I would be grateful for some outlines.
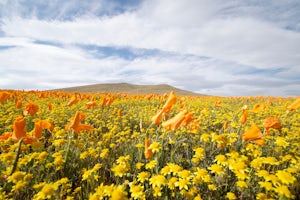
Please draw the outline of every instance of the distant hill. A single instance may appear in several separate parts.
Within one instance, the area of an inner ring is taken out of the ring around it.
[[[139,85],[124,83],[110,83],[108,84],[97,84],[81,86],[57,89],[55,89],[60,91],[79,92],[105,92],[118,93],[125,92],[129,94],[152,94],[150,93],[161,94],[168,93],[172,90],[174,90],[174,93],[178,95],[185,96],[202,96],[202,94],[195,93],[177,88],[169,85],[168,84],[150,85]]]

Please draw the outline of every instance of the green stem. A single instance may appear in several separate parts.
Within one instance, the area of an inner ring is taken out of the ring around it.
[[[66,152],[65,159],[64,167],[65,169],[68,160],[70,149],[71,143],[73,136],[73,131],[69,133],[68,138],[68,143]]]
[[[17,167],[18,159],[19,159],[19,155],[21,150],[21,147],[23,139],[24,138],[20,139],[18,143],[18,147],[15,160],[13,166],[13,168],[10,174],[10,176],[14,173]]]

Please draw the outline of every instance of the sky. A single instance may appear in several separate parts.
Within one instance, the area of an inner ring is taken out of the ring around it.
[[[20,0],[0,0],[0,89],[8,89],[43,90],[102,83],[165,84],[202,94],[224,96],[300,96],[300,0],[175,0]]]

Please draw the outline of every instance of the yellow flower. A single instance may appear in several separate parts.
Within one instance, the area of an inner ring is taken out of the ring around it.
[[[244,181],[237,181],[236,184],[237,187],[241,189],[246,188],[248,187],[247,183]]]
[[[269,172],[265,170],[261,170],[257,172],[257,176],[260,177],[264,177],[269,175]]]
[[[109,149],[107,148],[105,148],[105,150],[104,148],[100,154],[100,157],[103,158],[107,158],[109,153]]]
[[[236,195],[234,193],[230,192],[229,191],[226,195],[226,196],[229,200],[233,200],[237,199]]]
[[[277,187],[274,189],[279,195],[284,196],[288,198],[294,198],[294,194],[293,196],[287,186],[283,185],[278,187]]]
[[[131,197],[134,199],[145,199],[144,187],[140,185],[138,185],[132,184],[130,187]]]
[[[164,185],[167,184],[167,179],[162,175],[151,175],[153,176],[149,179],[149,183],[151,184],[153,188],[155,187],[159,187]]]
[[[182,167],[176,164],[172,163],[168,163],[167,166],[169,166],[170,170],[171,173],[176,174],[183,169],[182,168]]]
[[[175,181],[175,186],[179,188],[181,191],[183,189],[188,190],[188,186],[189,182],[187,179],[180,178],[176,183]]]
[[[272,190],[273,188],[272,183],[270,182],[265,182],[267,181],[263,182],[258,182],[260,186],[266,189],[266,191]]]
[[[209,190],[215,191],[216,189],[217,191],[217,188],[215,184],[209,184],[208,186]]]
[[[200,148],[195,148],[194,151],[195,153],[193,157],[201,160],[202,159],[204,158],[205,154],[205,153],[204,149],[199,147]]]
[[[117,164],[119,165],[114,165],[112,169],[110,169],[114,172],[115,176],[123,177],[127,172],[129,169],[129,165],[125,164]]]
[[[14,172],[11,176],[8,177],[8,181],[11,182],[16,183],[21,180],[22,180],[26,173],[25,172],[18,171]]]
[[[209,167],[208,168],[211,172],[216,174],[219,175],[224,174],[224,171],[221,165],[215,164],[214,164]]]
[[[138,181],[142,183],[143,183],[147,180],[149,179],[150,175],[150,173],[145,171],[143,171],[139,173],[138,176]]]
[[[278,170],[276,173],[276,175],[283,184],[293,184],[296,180],[297,179],[288,172],[282,170]]]
[[[176,186],[175,183],[176,183],[178,179],[175,177],[171,177],[168,182],[168,188],[172,190],[174,190]]]
[[[158,197],[162,196],[161,189],[161,187],[153,187],[153,195],[154,197]]]
[[[137,163],[136,164],[136,169],[140,170],[144,165],[143,163],[139,162]]]
[[[157,142],[153,142],[149,147],[150,151],[151,149],[154,154],[154,152],[158,152],[162,149],[162,145],[161,144]]]
[[[216,164],[224,165],[222,166],[226,165],[227,161],[227,159],[225,155],[220,154],[216,156],[214,161],[218,163]]]
[[[38,192],[34,197],[34,199],[51,199],[52,195],[54,195],[56,190],[57,190],[57,187],[53,184],[49,183],[45,183],[41,190],[41,191]]]
[[[267,195],[263,193],[260,193],[256,194],[256,196],[257,200],[268,200]]]
[[[127,200],[128,198],[127,199],[127,194],[124,190],[123,186],[119,186],[117,187],[112,191],[110,200]]]
[[[155,160],[151,160],[150,162],[146,164],[145,168],[148,169],[152,169],[156,167],[157,163],[157,161]]]

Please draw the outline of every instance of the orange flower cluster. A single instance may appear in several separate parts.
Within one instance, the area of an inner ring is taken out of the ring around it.
[[[252,124],[251,128],[246,132],[243,134],[242,135],[242,139],[246,141],[252,141],[257,144],[261,145],[265,145],[265,141],[261,138],[263,138],[263,134],[261,132],[259,128],[256,124]]]
[[[287,107],[287,110],[292,111],[292,110],[296,110],[296,109],[300,108],[300,97],[298,97],[294,102]]]
[[[75,104],[79,101],[78,95],[79,94],[75,93],[67,104],[67,106],[71,106]]]
[[[25,105],[25,108],[23,112],[24,115],[31,114],[29,115],[34,116],[37,112],[39,110],[39,106],[31,102],[29,102],[29,103]]]
[[[162,127],[163,127],[167,130],[176,130],[180,125],[184,127],[188,125],[194,118],[193,114],[189,112],[186,110],[181,110],[179,113],[172,118],[162,123]],[[170,112],[173,105],[174,104],[176,103],[176,97],[173,90],[171,92],[165,104],[164,105],[161,110],[159,110],[157,114],[153,116],[151,120],[154,125],[159,126],[160,123],[163,115],[165,114],[165,115]],[[183,100],[185,99],[182,99],[180,105],[181,108],[183,108]]]
[[[66,125],[65,129],[68,131],[70,131],[72,128],[76,134],[78,134],[83,130],[93,130],[93,127],[89,125],[85,124],[82,124],[81,121],[85,118],[85,114],[83,112],[79,111],[77,111],[75,115],[72,119],[70,123]]]
[[[10,93],[3,91],[4,92],[0,92],[0,102],[4,102],[10,98]]]
[[[269,130],[272,128],[273,129],[280,130],[282,126],[281,127],[281,123],[277,118],[273,117],[268,117],[270,118],[266,118],[263,122],[263,126],[266,130],[266,133],[269,134],[270,134]]]
[[[53,125],[47,120],[42,120],[37,118],[37,119],[34,120],[35,124],[34,123],[33,137],[36,138],[41,138],[42,136],[42,131],[45,129],[51,130],[52,131],[53,129]]]
[[[146,159],[149,159],[153,157],[153,153],[151,149],[149,149],[150,143],[149,139],[147,136],[145,139],[145,147],[144,154]]]

